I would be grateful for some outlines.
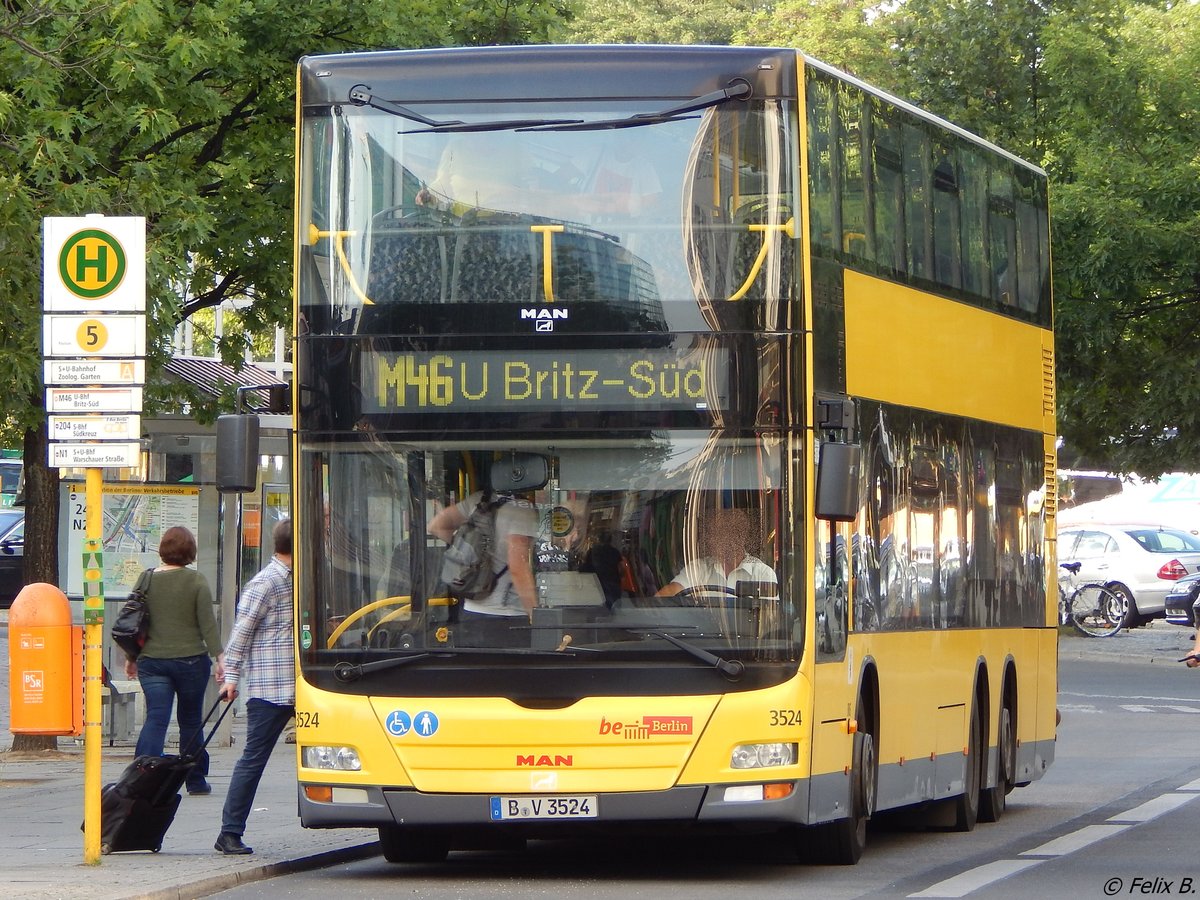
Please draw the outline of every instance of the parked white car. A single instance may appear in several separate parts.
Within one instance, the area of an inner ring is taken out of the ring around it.
[[[1179,529],[1133,524],[1087,524],[1061,529],[1058,536],[1058,562],[1080,562],[1081,566],[1078,576],[1079,581],[1101,581],[1122,598],[1126,606],[1125,627],[1132,627],[1163,616],[1166,596],[1177,581],[1187,575],[1200,572],[1200,537]]]

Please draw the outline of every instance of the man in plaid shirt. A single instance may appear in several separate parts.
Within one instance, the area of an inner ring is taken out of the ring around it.
[[[244,750],[234,768],[222,813],[221,831],[214,846],[217,851],[230,855],[254,852],[241,841],[255,794],[276,741],[294,714],[295,676],[293,632],[292,529],[290,520],[280,521],[273,530],[274,557],[243,589],[233,630],[225,652],[224,682],[218,695],[230,703],[239,695],[238,684],[242,681],[246,695],[247,730]]]

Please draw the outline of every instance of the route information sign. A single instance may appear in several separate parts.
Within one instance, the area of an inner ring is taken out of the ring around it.
[[[55,315],[44,315],[44,355],[48,357],[100,355],[110,357],[143,357],[145,353],[145,315]]]
[[[144,568],[160,563],[157,552],[164,530],[179,524],[198,534],[200,487],[187,485],[145,484],[105,484],[102,489],[103,521],[102,541],[104,583],[109,597],[126,597]],[[75,598],[84,592],[84,575],[81,562],[85,533],[85,485],[78,483],[64,483],[62,488],[66,496],[68,522],[64,523],[68,542],[66,584],[63,591]]]
[[[146,351],[145,218],[92,216],[43,219],[43,348],[47,411],[76,416],[52,416],[48,460],[50,467],[98,469],[108,467],[132,468],[141,464],[139,414],[142,409]]]

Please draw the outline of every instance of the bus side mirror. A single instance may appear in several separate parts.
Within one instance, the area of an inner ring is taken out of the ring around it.
[[[818,519],[833,521],[852,521],[856,518],[859,507],[859,496],[861,448],[858,444],[835,442],[825,442],[820,445],[820,453],[816,481],[815,514]]]
[[[259,418],[254,415],[220,415],[217,420],[216,465],[216,485],[219,493],[242,493],[254,491],[257,485],[259,462]]]

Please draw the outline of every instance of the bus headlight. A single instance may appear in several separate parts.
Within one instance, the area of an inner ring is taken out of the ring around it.
[[[735,746],[731,758],[731,767],[735,769],[750,769],[793,765],[797,761],[798,749],[797,743],[774,743],[746,744]]]
[[[305,746],[302,750],[303,765],[308,768],[333,770],[360,771],[362,767],[360,759],[355,749],[347,746]]]

